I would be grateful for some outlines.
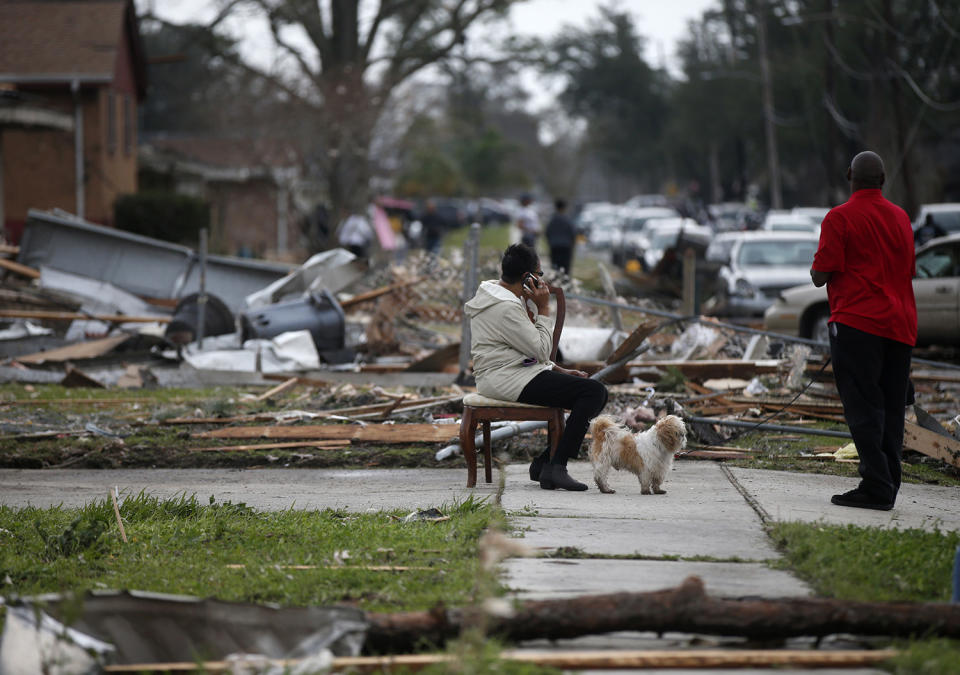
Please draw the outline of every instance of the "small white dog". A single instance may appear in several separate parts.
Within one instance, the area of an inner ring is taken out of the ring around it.
[[[666,494],[661,486],[672,465],[674,454],[686,446],[686,428],[682,419],[673,415],[663,417],[647,430],[635,434],[610,415],[600,415],[591,422],[592,443],[588,454],[593,466],[595,482],[602,493],[615,493],[606,480],[611,468],[629,471],[638,476],[642,494]]]

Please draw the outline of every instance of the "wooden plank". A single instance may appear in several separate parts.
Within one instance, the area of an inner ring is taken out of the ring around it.
[[[376,565],[270,565],[271,568],[287,569],[292,570],[314,570],[318,569],[339,570],[347,571],[349,570],[403,572],[417,570],[434,570],[438,569],[427,566],[398,566]],[[228,564],[224,566],[228,569],[246,569],[246,564]]]
[[[298,384],[298,378],[294,377],[288,379],[282,383],[272,388],[255,398],[254,401],[261,402],[271,398],[292,388]]]
[[[78,369],[74,368],[68,366],[66,373],[64,377],[59,384],[65,387],[96,388],[107,388],[104,384]]]
[[[645,339],[659,328],[660,322],[653,319],[649,319],[640,323],[634,330],[606,359],[606,364],[612,364],[630,354],[640,346]]]
[[[85,359],[104,355],[131,338],[131,335],[123,334],[74,344],[59,348],[17,357],[13,360],[21,363],[36,364],[47,362],[59,362]]]
[[[911,422],[905,421],[903,449],[916,451],[928,456],[942,460],[960,469],[960,442],[945,437]]]
[[[361,303],[381,297],[383,295],[414,285],[418,284],[427,279],[429,277],[423,277],[398,283],[392,285],[371,290],[357,295],[349,299],[340,302],[340,306],[345,310]]]
[[[37,310],[0,310],[0,318],[19,318],[54,321],[95,320],[111,323],[169,323],[172,319],[171,317],[157,316],[152,317],[129,315],[118,315],[90,314],[75,312],[68,312]]]
[[[5,258],[0,258],[0,267],[18,275],[33,279],[40,279],[40,272],[33,268]]]
[[[4,254],[19,255],[20,247],[6,244],[0,244],[0,253]]]
[[[721,649],[686,649],[682,650],[626,650],[562,651],[507,650],[500,653],[501,659],[570,671],[593,670],[770,668],[774,667],[813,668],[860,668],[878,665],[897,656],[900,652],[891,649],[854,650]],[[334,657],[330,672],[412,672],[444,664],[456,665],[461,657],[455,654],[407,654],[376,656]],[[142,673],[146,672],[187,673],[199,671],[211,673],[232,672],[236,664],[227,661],[118,664],[102,666],[105,673]],[[301,659],[268,659],[270,666],[284,670],[293,670]]]
[[[735,359],[706,359],[704,360],[680,360],[646,361],[628,362],[627,367],[640,369],[652,367],[660,369],[666,369],[672,367],[679,369],[687,378],[703,380],[710,379],[735,377],[741,379],[749,379],[758,374],[774,373],[786,366],[784,361],[771,359],[752,361],[743,361]]]
[[[349,447],[350,441],[334,440],[324,440],[322,441],[304,441],[258,444],[205,447],[200,447],[188,448],[186,452],[231,452],[294,448],[309,448],[337,450]]]
[[[191,434],[195,438],[260,438],[350,440],[356,442],[408,443],[413,442],[431,443],[451,441],[459,437],[459,424],[434,425],[428,424],[387,424],[363,426],[331,424],[327,425],[267,426],[235,427]]]

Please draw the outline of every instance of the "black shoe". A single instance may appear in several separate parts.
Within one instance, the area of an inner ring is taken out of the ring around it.
[[[894,506],[893,502],[884,501],[858,489],[855,489],[842,494],[832,496],[831,503],[836,505],[885,511],[891,510]]]
[[[570,491],[586,491],[588,486],[575,480],[568,474],[566,466],[549,463],[543,466],[539,479],[541,489],[564,489]]]
[[[544,466],[549,460],[550,449],[549,448],[536,457],[531,463],[529,469],[529,476],[532,481],[538,482],[540,478],[540,475]]]

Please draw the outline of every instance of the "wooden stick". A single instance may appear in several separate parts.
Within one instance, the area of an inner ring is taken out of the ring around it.
[[[55,321],[96,320],[111,323],[169,323],[173,318],[160,316],[152,317],[141,316],[89,314],[74,312],[65,312],[38,310],[0,310],[0,318],[20,318]]]
[[[153,402],[153,399],[139,398],[121,399],[73,398],[59,398],[57,399],[28,399],[0,401],[0,406],[17,405],[37,406],[38,405],[67,405],[71,404],[84,405],[114,405],[135,404]]]
[[[427,277],[422,277],[416,279],[397,283],[386,287],[383,287],[359,294],[351,298],[340,303],[341,308],[345,310],[359,304],[406,287],[418,284],[427,279]]]
[[[351,441],[331,440],[324,440],[322,441],[306,441],[275,443],[240,445],[208,447],[202,447],[188,448],[187,452],[217,452],[248,451],[291,448],[308,447],[332,450],[337,450],[349,447]]]
[[[298,378],[293,377],[270,389],[254,399],[254,401],[261,402],[273,397],[290,389],[298,384]]]
[[[110,493],[113,505],[114,510],[119,527],[123,542],[128,543],[121,517],[115,492],[111,491]]]
[[[791,666],[799,668],[846,668],[875,666],[897,656],[899,652],[894,649],[825,651],[811,650],[690,649],[686,650],[653,650],[551,651],[505,650],[499,655],[503,660],[534,664],[565,670],[626,669],[730,668]],[[352,670],[364,672],[392,672],[397,670],[416,671],[431,665],[457,662],[458,656],[451,654],[402,654],[390,656],[335,657],[331,668],[333,672]],[[230,671],[231,665],[224,661],[208,661],[200,664],[194,662],[105,665],[103,670],[108,673],[172,672],[219,672]],[[269,659],[270,666],[290,669],[300,663],[301,659]]]
[[[32,279],[36,279],[40,278],[40,272],[33,268],[14,261],[3,258],[0,258],[0,267],[16,274]]]
[[[456,439],[459,435],[459,425],[453,424],[434,425],[428,424],[403,424],[359,426],[351,425],[328,424],[318,425],[235,427],[204,432],[194,433],[193,438],[254,438],[350,440],[357,442],[369,441],[389,443],[431,442],[445,442]]]
[[[7,254],[18,255],[20,250],[19,246],[15,246],[4,244],[0,244],[0,253]]]

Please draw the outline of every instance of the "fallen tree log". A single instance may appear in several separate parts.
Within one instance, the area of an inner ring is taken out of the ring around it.
[[[840,633],[897,637],[915,636],[960,638],[960,605],[933,603],[875,603],[813,598],[766,599],[762,598],[726,599],[706,596],[702,580],[689,576],[679,587],[647,593],[618,593],[522,603],[510,617],[484,617],[488,632],[511,642],[538,639],[564,639],[621,631],[677,632],[772,639],[800,636],[823,636]],[[369,613],[366,649],[378,653],[408,651],[420,641],[439,645],[459,634],[462,628],[480,620],[475,611],[439,609],[430,611],[384,614]]]
[[[296,439],[347,440],[358,442],[373,442],[396,443],[422,442],[427,443],[444,442],[457,438],[459,434],[459,424],[383,424],[362,426],[356,425],[330,425],[268,426],[236,427],[191,434],[195,438],[231,438],[235,439],[258,438]]]

